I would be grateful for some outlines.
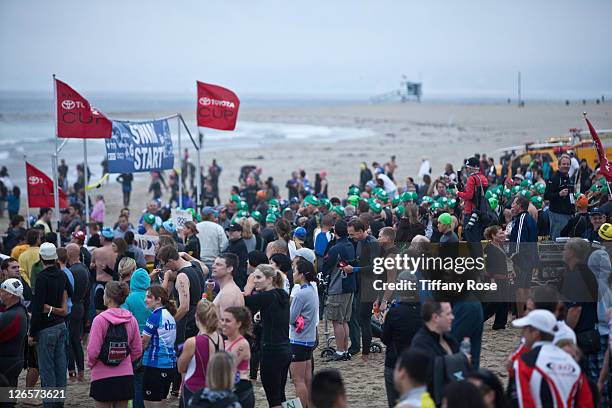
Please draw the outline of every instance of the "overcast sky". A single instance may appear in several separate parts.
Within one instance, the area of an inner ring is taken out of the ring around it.
[[[320,0],[298,1],[233,0],[217,1],[47,1],[0,1],[0,90],[46,91],[51,88],[50,76],[53,72],[80,91],[185,93],[194,95],[196,79],[227,86],[241,94],[256,95],[305,95],[332,96],[370,95],[395,89],[404,73],[411,79],[423,81],[425,95],[450,96],[515,96],[517,71],[522,71],[525,97],[593,97],[605,94],[612,96],[612,0],[574,1],[546,0],[484,1],[356,1]]]

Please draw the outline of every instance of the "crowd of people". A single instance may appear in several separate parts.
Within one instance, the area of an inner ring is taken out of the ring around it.
[[[331,195],[325,171],[317,172],[313,186],[303,170],[294,171],[286,184],[288,195],[283,198],[272,178],[263,179],[261,168],[244,168],[227,202],[220,202],[218,180],[222,168],[213,162],[204,188],[205,207],[190,210],[193,219],[179,228],[168,206],[160,205],[162,177],[152,174],[152,199],[137,220],[129,212],[132,175],[120,175],[125,206],[114,224],[106,222],[103,197],[96,197],[87,241],[79,203],[72,202],[55,231],[52,224],[53,210],[44,207],[35,221],[14,215],[2,245],[0,335],[0,371],[4,384],[16,387],[21,371],[26,370],[25,386],[61,387],[85,380],[85,368],[90,369],[90,396],[98,407],[162,407],[169,395],[177,396],[181,407],[254,407],[257,403],[253,387],[259,376],[269,407],[281,407],[289,377],[303,408],[346,407],[347,398],[340,373],[345,362],[357,356],[367,365],[375,336],[386,345],[384,367],[371,366],[372,374],[384,376],[388,407],[608,406],[611,277],[612,230],[608,184],[596,171],[574,164],[574,156],[561,155],[557,171],[540,158],[513,168],[511,155],[502,158],[501,169],[483,154],[465,160],[457,173],[450,164],[435,178],[427,160],[421,162],[420,183],[411,177],[400,183],[395,156],[383,164],[361,164],[359,182],[347,187],[347,194]],[[449,268],[405,270],[385,265],[382,275],[373,268],[379,258],[434,256],[457,258],[464,253],[486,259],[484,271],[471,268],[462,276],[498,286],[492,297],[468,290],[458,293],[425,289],[372,291],[375,279],[399,284],[440,277],[452,282],[459,275]],[[494,315],[493,330],[505,330],[511,314],[513,326],[521,329],[522,339],[508,354],[508,387],[490,371],[480,367],[484,323]],[[544,283],[538,279],[543,268],[537,242],[555,239],[559,248],[556,261],[565,268],[559,277]],[[321,320],[330,321],[336,343],[326,360],[338,370],[315,370],[313,353],[319,345]],[[135,238],[140,234],[156,238],[154,254],[144,252]],[[176,175],[170,175],[171,205],[177,203]],[[63,245],[56,247],[58,231]],[[44,401],[45,407],[62,404]]]

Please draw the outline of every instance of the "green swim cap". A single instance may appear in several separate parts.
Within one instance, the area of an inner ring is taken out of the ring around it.
[[[543,194],[545,193],[546,185],[547,184],[543,183],[540,182],[535,184],[535,189],[538,194]]]
[[[429,204],[433,203],[434,201],[432,197],[428,196],[424,196],[421,201],[424,203]]]
[[[268,203],[271,206],[279,207],[279,200],[275,198],[273,198],[269,200]]]
[[[154,225],[156,221],[156,217],[154,215],[150,213],[146,213],[143,219],[144,222],[150,225]]]
[[[531,203],[538,209],[540,209],[541,208],[543,204],[543,200],[541,196],[535,196],[530,199]]]
[[[235,194],[233,194],[230,199],[230,201],[237,203],[240,203],[242,200],[240,196]]]
[[[405,207],[402,205],[400,205],[395,208],[395,213],[398,217],[402,217],[405,213]]]
[[[383,208],[381,204],[376,202],[371,202],[373,203],[370,203],[369,207],[371,211],[378,214],[381,213]]]
[[[236,205],[237,210],[248,210],[248,204],[244,201],[239,201],[241,202],[237,203],[237,207]]]
[[[348,190],[348,196],[354,196],[352,195],[358,196],[360,195],[360,191],[358,187],[354,186],[351,186]]]
[[[398,197],[397,197],[392,200],[392,206],[394,207],[396,207],[401,203],[401,199]]]
[[[445,225],[451,225],[452,223],[452,216],[448,213],[442,213],[438,218],[438,223]]]
[[[332,205],[329,199],[325,198],[321,198],[319,201],[319,205],[321,206],[325,206],[328,210],[331,210],[332,209]]]
[[[495,197],[490,197],[488,200],[489,204],[491,208],[491,209],[495,210],[498,206],[498,199]]]
[[[532,198],[531,197],[531,192],[528,190],[521,190],[519,194],[527,198],[528,199]]]
[[[319,205],[319,201],[316,197],[312,195],[308,195],[307,197],[306,195],[304,202],[305,204],[309,204],[314,206],[318,206]]]
[[[333,207],[333,212],[334,212],[342,217],[346,216],[345,215],[344,207],[340,205],[338,205]]]
[[[259,222],[261,222],[262,215],[260,211],[254,210],[256,211],[252,211],[250,215],[251,215],[252,218]]]
[[[389,199],[389,196],[387,192],[383,190],[376,195],[379,200],[385,203],[387,203]]]
[[[450,209],[454,209],[456,207],[457,201],[456,199],[449,199],[447,205]]]
[[[348,203],[354,206],[358,206],[360,200],[359,196],[355,195],[352,195],[348,197],[347,200]]]
[[[274,214],[270,213],[268,213],[265,220],[266,223],[274,223],[276,222],[277,218]]]

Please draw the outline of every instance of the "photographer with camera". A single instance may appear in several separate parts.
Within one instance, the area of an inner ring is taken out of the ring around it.
[[[569,176],[569,172],[571,165],[571,159],[569,155],[563,154],[559,160],[559,169],[547,182],[544,199],[549,201],[550,239],[554,241],[557,238],[561,236],[561,231],[574,214],[575,210],[574,183],[573,179]]]
[[[480,171],[480,163],[478,157],[472,157],[465,162],[465,167],[467,175],[467,180],[464,192],[458,191],[456,195],[464,201],[464,214],[462,236],[463,240],[470,242],[469,246],[470,256],[475,258],[484,256],[481,243],[485,226],[481,216],[478,212],[478,202],[479,194],[481,200],[485,200],[484,193],[489,185],[487,179]]]

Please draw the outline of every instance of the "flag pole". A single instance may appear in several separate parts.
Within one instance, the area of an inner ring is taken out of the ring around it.
[[[201,155],[203,144],[204,135],[199,131],[199,145],[197,151],[197,169],[196,173],[197,179],[197,198],[196,203],[200,203],[200,211],[204,207],[202,199],[203,194],[202,185],[202,178],[200,173],[201,169]],[[196,210],[198,209],[196,204]]]
[[[55,123],[55,153],[52,160],[54,184],[54,197],[56,225],[57,247],[61,247],[60,225],[59,202],[59,193],[57,160],[58,160],[58,138],[57,115],[57,96],[56,77],[53,73],[53,86],[54,94],[53,107]]]
[[[90,222],[89,199],[89,195],[87,187],[89,178],[87,151],[87,139],[83,138],[84,162],[84,184],[85,202],[85,206],[86,228],[85,226],[86,234],[86,242],[88,242],[90,237],[89,234],[89,230],[88,226]]]
[[[181,118],[177,113],[177,123],[178,139],[179,161],[180,168],[179,171],[179,191],[178,204],[179,208],[183,208],[183,163],[182,149],[181,138]]]
[[[27,175],[27,156],[24,154],[23,156],[26,163],[26,187],[25,192],[26,198],[25,202],[26,216],[26,221],[27,229],[30,229],[30,216],[29,195],[29,191],[28,193],[29,187],[29,183]]]

